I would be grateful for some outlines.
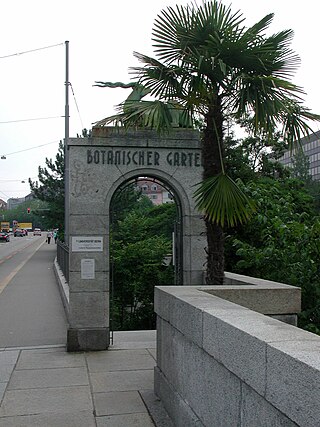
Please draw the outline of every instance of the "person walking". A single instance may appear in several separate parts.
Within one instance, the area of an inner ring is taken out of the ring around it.
[[[56,244],[57,240],[58,235],[57,230],[54,230],[53,235],[53,237]]]
[[[50,244],[52,235],[52,232],[50,231],[48,231],[47,236],[47,243]]]

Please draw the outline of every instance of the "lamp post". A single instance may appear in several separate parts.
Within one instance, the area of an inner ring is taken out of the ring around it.
[[[64,171],[65,193],[65,219],[64,217],[65,224],[65,228],[64,232],[65,236],[64,241],[69,247],[69,150],[68,146],[69,136],[69,41],[65,41],[66,64],[65,71],[66,72],[65,79],[65,128],[64,151]]]

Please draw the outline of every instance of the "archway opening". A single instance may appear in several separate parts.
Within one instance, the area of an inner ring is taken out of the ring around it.
[[[179,198],[169,184],[153,176],[137,176],[121,184],[112,196],[110,207],[110,330],[137,330],[156,329],[153,302],[154,286],[181,285],[183,276],[182,255],[182,210]]]

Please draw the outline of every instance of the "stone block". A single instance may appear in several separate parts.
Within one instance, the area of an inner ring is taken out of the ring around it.
[[[286,314],[282,315],[270,315],[270,317],[280,321],[296,327],[298,326],[298,316],[295,314]]]
[[[301,292],[300,288],[294,287],[268,287],[261,285],[247,285],[220,286],[214,286],[206,291],[211,294],[219,297],[264,314],[291,314],[300,312],[301,308]]]
[[[109,245],[105,243],[106,239],[104,236],[104,252],[71,252],[69,255],[70,268],[70,272],[81,272],[81,259],[94,259],[95,265],[95,272],[108,272],[109,270],[108,255],[109,257]]]
[[[103,328],[108,327],[109,313],[109,292],[70,292],[69,313],[69,320],[71,328]]]
[[[83,214],[74,215],[70,215],[69,220],[69,234],[74,235],[81,234],[83,229],[87,235],[93,234],[94,235],[107,235],[109,228],[109,215],[103,214],[98,215],[91,211],[90,213],[85,215]]]
[[[155,311],[157,315],[166,320],[169,320],[170,312],[170,305],[171,301],[174,297],[167,292],[166,292],[164,288],[170,288],[168,287],[160,287],[156,286],[154,290],[154,311]]]
[[[189,270],[185,270],[184,268],[183,273],[184,280],[183,285],[188,286],[200,286],[204,284],[204,270],[201,269],[192,271],[191,269]]]
[[[197,345],[202,346],[202,323],[203,311],[196,308],[187,302],[181,299],[175,298],[170,306],[170,323],[184,335],[188,339],[195,342]]]
[[[299,426],[278,410],[252,389],[243,383],[242,386],[241,413],[241,427],[297,427]]]
[[[173,422],[175,427],[205,427],[198,417],[192,410],[190,407],[174,389],[167,380],[167,379],[158,368],[155,368],[154,376],[155,388],[155,393],[161,400],[168,414]]]
[[[267,378],[266,399],[274,406],[284,413],[299,426],[308,427],[314,427],[319,425],[320,415],[320,360],[319,356],[320,348],[320,337],[316,336],[317,340],[292,341],[273,343],[268,346],[267,353]]]
[[[199,271],[205,271],[206,255],[205,249],[207,245],[205,236],[199,236],[192,235],[194,236],[183,236],[184,259],[183,268],[184,270]],[[199,283],[202,284],[202,282]]]
[[[244,331],[237,327],[230,324],[226,321],[207,313],[204,313],[203,320],[203,347],[205,351],[219,362],[240,379],[254,388],[259,394],[264,394],[266,385],[265,381],[266,375],[266,343],[258,339],[254,335]],[[229,309],[228,313],[231,318],[239,313]],[[246,316],[251,313],[246,309]]]
[[[72,272],[72,270],[69,274],[69,292],[91,292],[95,291],[102,292],[109,292],[109,284],[110,278],[108,272],[103,272],[95,271],[95,279],[81,279],[81,272]]]
[[[73,329],[69,328],[67,332],[67,352],[92,351],[106,350],[109,346],[110,340],[110,333],[109,328],[85,329]]]
[[[203,215],[200,215],[197,211],[197,213],[189,215],[185,215],[182,217],[184,234],[187,236],[204,236],[204,239],[206,243],[206,230],[205,223],[203,217]]]
[[[238,418],[241,400],[241,383],[239,379],[229,371],[220,363],[210,356],[197,346],[185,340],[183,355],[183,374],[184,378],[182,391],[178,390],[179,392],[197,415],[205,426],[236,426],[238,422]]]
[[[180,389],[180,381],[183,359],[181,356],[180,348],[177,344],[178,338],[179,340],[178,331],[171,327],[169,323],[162,320],[161,325],[161,345],[157,340],[157,361],[158,359],[157,365],[161,370],[166,377],[169,378],[172,383],[172,386],[176,389]]]

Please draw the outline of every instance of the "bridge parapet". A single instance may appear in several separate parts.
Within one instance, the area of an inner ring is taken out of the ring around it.
[[[155,294],[155,308],[157,315],[157,366],[155,370],[155,392],[160,398],[176,426],[246,426],[265,427],[278,425],[312,427],[317,425],[320,418],[320,363],[319,359],[320,337],[269,316],[295,316],[300,310],[300,289],[279,283],[262,281],[243,276],[229,275],[230,286],[157,287]],[[238,298],[242,305],[236,303]]]

